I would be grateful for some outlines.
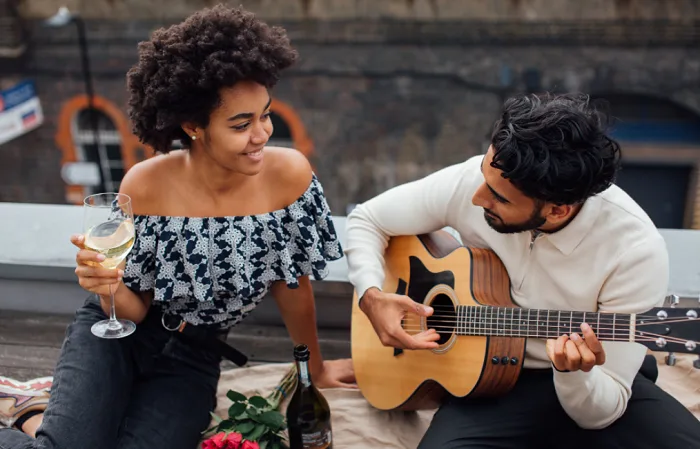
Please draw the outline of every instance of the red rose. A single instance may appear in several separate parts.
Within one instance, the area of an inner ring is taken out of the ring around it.
[[[219,432],[202,443],[202,449],[220,449],[224,447],[223,439],[226,433],[222,432]]]
[[[233,432],[228,435],[224,441],[227,445],[223,447],[226,449],[238,449],[241,447],[242,435],[239,433]]]
[[[240,447],[240,449],[260,449],[259,444],[256,442],[252,442],[247,440],[246,439]]]
[[[240,449],[240,444],[243,436],[239,433],[234,432],[227,435],[225,432],[220,432],[206,440],[202,444],[202,449]]]

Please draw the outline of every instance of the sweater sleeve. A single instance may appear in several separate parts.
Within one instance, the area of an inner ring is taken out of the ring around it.
[[[470,192],[459,188],[471,178],[475,167],[479,171],[479,161],[474,157],[462,163],[444,168],[418,180],[394,187],[359,205],[348,215],[346,224],[347,236],[345,247],[345,254],[347,258],[349,280],[356,289],[358,298],[362,297],[367,289],[373,287],[382,288],[384,277],[383,266],[383,255],[390,237],[400,235],[414,235],[435,231],[447,227],[456,208],[452,203],[461,199]]]
[[[632,384],[646,354],[646,347],[636,343],[604,341],[603,345],[607,358],[603,365],[596,366],[590,371],[561,372],[553,370],[555,388],[560,402],[567,413],[580,427],[587,429],[600,429],[609,426],[624,414],[631,395]],[[661,235],[657,234],[626,250],[613,268],[599,295],[599,312],[641,313],[662,304],[667,292],[669,276],[669,265],[667,249]]]

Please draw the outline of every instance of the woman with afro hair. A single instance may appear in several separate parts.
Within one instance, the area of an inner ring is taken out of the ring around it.
[[[122,449],[163,448],[194,449],[210,421],[210,411],[215,410],[217,385],[223,356],[238,362],[236,350],[224,344],[229,329],[251,313],[268,292],[274,297],[292,341],[309,345],[311,374],[317,387],[356,387],[351,360],[324,361],[318,344],[314,298],[309,276],[320,279],[327,274],[327,262],[343,257],[322,187],[304,155],[295,150],[265,146],[273,132],[270,116],[270,89],[277,83],[281,71],[294,63],[298,57],[282,29],[266,25],[244,10],[220,6],[198,12],[179,24],[154,32],[150,41],[139,44],[139,62],[128,72],[129,111],[136,135],[159,154],[130,168],[119,190],[132,198],[137,241],[120,270],[97,269],[98,254],[83,248],[83,235],[73,236],[71,242],[78,247],[76,272],[81,286],[91,293],[67,330],[50,391],[25,389],[0,393],[0,417],[8,429],[0,429],[0,448]],[[91,326],[109,315],[109,287],[115,290],[116,316],[137,322],[135,334],[121,339],[102,339],[91,335]],[[180,141],[185,150],[173,150],[173,141]]]

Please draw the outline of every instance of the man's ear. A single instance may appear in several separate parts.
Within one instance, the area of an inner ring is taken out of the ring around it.
[[[576,210],[576,205],[563,205],[549,204],[547,208],[548,212],[545,216],[548,222],[554,225],[562,223],[567,221]]]

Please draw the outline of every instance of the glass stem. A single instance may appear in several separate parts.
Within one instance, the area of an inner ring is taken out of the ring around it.
[[[121,329],[121,324],[117,321],[116,317],[115,306],[115,298],[110,284],[108,287],[110,294],[110,314],[108,327],[113,330]]]

